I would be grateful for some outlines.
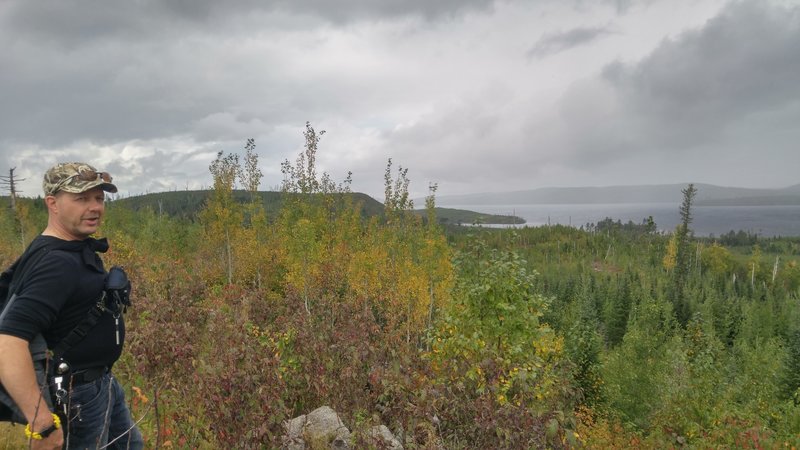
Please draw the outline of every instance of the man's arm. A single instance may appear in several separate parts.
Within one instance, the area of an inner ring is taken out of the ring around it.
[[[31,431],[39,431],[47,428],[54,422],[51,413],[37,383],[28,341],[11,335],[0,334],[0,382],[19,407],[30,425]],[[32,441],[32,448],[50,448],[57,449],[61,448],[63,441],[63,434],[60,428],[45,439]]]

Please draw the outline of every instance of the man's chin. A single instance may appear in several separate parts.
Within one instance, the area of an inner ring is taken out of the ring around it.
[[[77,234],[81,236],[82,240],[83,239],[87,238],[96,233],[99,227],[97,226],[93,226],[95,227],[86,227],[79,230]]]

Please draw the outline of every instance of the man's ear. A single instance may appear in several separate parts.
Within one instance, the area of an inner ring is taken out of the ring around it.
[[[47,207],[48,211],[56,211],[57,209],[57,200],[55,196],[53,195],[49,195],[44,198],[44,199],[46,207]]]

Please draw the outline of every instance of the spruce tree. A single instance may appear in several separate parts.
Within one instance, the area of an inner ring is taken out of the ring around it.
[[[628,319],[631,307],[631,291],[630,280],[627,274],[621,280],[616,294],[611,300],[609,316],[607,326],[607,341],[609,345],[613,347],[621,343],[627,329]]]
[[[673,304],[676,317],[682,325],[686,325],[690,318],[691,312],[686,294],[686,286],[690,269],[690,259],[691,255],[690,246],[692,233],[689,227],[692,221],[692,213],[691,209],[697,190],[691,183],[687,188],[682,190],[683,196],[683,200],[680,209],[681,223],[676,227],[675,235],[677,246],[675,258],[675,265],[669,290],[669,297]]]

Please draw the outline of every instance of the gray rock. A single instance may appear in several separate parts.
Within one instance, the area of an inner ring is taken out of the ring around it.
[[[370,436],[378,448],[393,450],[403,450],[403,446],[400,442],[385,425],[378,425],[371,428]]]
[[[331,449],[340,450],[349,449],[350,432],[333,409],[327,406],[323,406],[306,415],[300,416],[285,422],[286,435],[283,436],[282,449],[287,450],[312,450]]]
[[[305,450],[306,448],[305,442],[303,439],[303,427],[306,422],[306,415],[302,415],[283,423],[287,433],[282,437],[282,450]]]

